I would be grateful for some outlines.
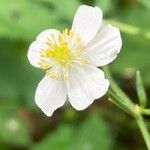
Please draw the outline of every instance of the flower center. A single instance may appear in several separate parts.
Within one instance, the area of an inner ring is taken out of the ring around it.
[[[61,46],[55,45],[55,50],[50,51],[52,50],[48,51],[48,55],[52,58],[59,62],[59,63],[64,64],[69,61],[71,60],[71,55],[70,50],[67,45],[65,42],[64,44],[60,45]]]
[[[81,40],[79,34],[76,34],[70,30],[66,29],[63,32],[58,35],[57,40],[56,37],[54,35],[50,35],[52,36],[48,38],[46,42],[47,48],[41,51],[41,59],[39,63],[40,67],[47,70],[47,74],[51,76],[51,77],[58,78],[62,75],[66,78],[68,73],[68,69],[69,67],[73,67],[74,63],[78,63],[82,64],[86,62],[85,59],[82,58],[81,54],[83,49],[83,45]]]
[[[45,56],[55,61],[63,66],[68,64],[71,60],[71,51],[68,46],[68,43],[62,40],[60,35],[59,38],[59,44],[53,43],[55,44],[51,44],[48,42],[47,44],[51,46],[45,50],[44,49]]]

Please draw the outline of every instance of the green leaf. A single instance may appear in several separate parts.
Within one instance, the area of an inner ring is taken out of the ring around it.
[[[76,131],[77,134],[76,137],[73,141],[73,144],[71,146],[71,150],[110,150],[111,148],[112,140],[107,124],[96,114],[94,114],[92,115],[84,121],[80,128],[79,127]]]
[[[140,104],[142,107],[146,107],[147,102],[147,98],[143,83],[141,76],[140,71],[137,71],[136,74],[136,85],[137,93],[140,103]]]
[[[54,0],[28,0],[30,1],[24,0],[12,0],[14,1],[8,0],[0,0],[0,19],[1,17],[0,26],[0,37],[4,37],[4,38],[8,37],[10,39],[25,40],[30,40],[35,39],[36,36],[43,30],[52,28],[61,29],[68,27],[69,22],[71,25],[71,21],[73,18],[74,14],[76,10],[80,4],[77,0],[72,1],[68,0],[62,0],[58,1]]]
[[[32,149],[33,150],[51,150],[49,149],[54,150],[68,150],[68,147],[71,142],[73,139],[73,128],[69,125],[60,125],[56,131],[51,134],[48,134],[43,140],[43,141],[35,145]]]
[[[119,22],[122,22],[126,24],[138,27],[140,29],[140,33],[137,35],[125,33],[121,33],[122,39],[122,48],[117,58],[111,65],[112,65],[112,70],[114,74],[118,73],[122,74],[124,78],[128,79],[129,78],[134,78],[135,70],[139,69],[142,73],[143,81],[145,85],[149,85],[150,83],[150,77],[149,79],[150,74],[150,70],[148,69],[150,65],[149,56],[149,37],[150,29],[149,31],[150,19],[146,19],[149,18],[150,18],[150,12],[144,9],[136,8],[129,9],[129,8],[119,12],[119,16],[118,14]],[[143,34],[143,33],[146,34],[147,32],[147,39]]]
[[[71,21],[72,21],[74,16],[77,9],[80,5],[80,2],[77,0],[72,0],[74,1],[68,0],[58,0],[60,1],[54,0],[50,0],[51,4],[53,5],[56,10],[56,14],[55,15],[60,19],[65,21],[69,21],[69,22],[71,26]]]
[[[104,14],[107,14],[111,12],[115,6],[113,5],[116,3],[111,0],[96,0],[95,3],[95,4],[101,8]]]
[[[8,104],[12,103],[15,105],[22,105],[23,107],[27,106],[32,108],[35,107],[37,108],[34,101],[34,93],[37,85],[43,76],[41,70],[35,68],[30,65],[27,58],[27,51],[28,47],[24,48],[25,47],[24,43],[20,42],[16,42],[8,40],[4,39],[6,40],[0,40],[0,49],[2,49],[0,56],[0,97],[2,97],[1,101],[6,104],[7,103]]]
[[[146,8],[150,10],[150,1],[148,0],[138,0],[139,2],[140,3]]]
[[[8,0],[4,0],[6,1],[0,0],[0,19],[1,17],[0,26],[0,36],[5,38],[7,37],[10,39],[24,40],[28,40],[35,39],[36,35],[45,29],[50,28],[55,28],[55,24],[58,24],[57,19],[54,14],[55,14],[55,11],[52,10],[44,7],[37,2],[24,0],[12,0],[14,1]]]
[[[56,150],[100,150],[98,149],[106,150],[110,150],[110,148],[112,143],[112,139],[110,133],[109,133],[107,124],[96,114],[89,116],[81,125],[75,126],[75,127],[70,124],[61,124],[57,129],[57,130],[52,133],[49,133],[43,140],[43,141],[35,145],[30,149],[33,150],[51,150],[49,149]]]

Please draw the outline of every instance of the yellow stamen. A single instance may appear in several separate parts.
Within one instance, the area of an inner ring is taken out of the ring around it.
[[[86,60],[81,57],[81,53],[83,49],[83,45],[79,35],[78,34],[74,34],[74,33],[71,29],[70,31],[66,28],[63,32],[58,35],[58,40],[52,33],[51,37],[49,37],[45,43],[46,44],[48,48],[45,49],[41,51],[41,59],[39,63],[40,67],[47,70],[46,73],[48,75],[53,78],[57,79],[63,76],[64,80],[67,80],[68,76],[68,69],[69,67],[73,67],[73,63],[77,62],[78,63],[82,65],[86,63]],[[62,69],[59,71],[56,69],[53,68],[57,68],[57,65],[61,66]],[[50,61],[52,61],[54,62],[54,66],[51,64],[50,66]],[[76,42],[75,43],[75,44],[72,43]]]

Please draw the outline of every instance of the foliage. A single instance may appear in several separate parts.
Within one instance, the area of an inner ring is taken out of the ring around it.
[[[75,149],[82,150],[96,150],[100,149],[109,150],[111,146],[112,140],[108,130],[107,124],[101,119],[100,119],[98,115],[95,114],[90,116],[77,128],[78,127],[74,127],[69,124],[61,124],[56,131],[55,130],[52,134],[48,134],[41,143],[38,144],[34,146],[32,150],[47,150],[51,149],[56,150],[77,150]]]

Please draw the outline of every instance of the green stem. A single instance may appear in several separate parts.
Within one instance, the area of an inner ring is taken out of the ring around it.
[[[106,67],[103,67],[103,69],[105,73],[107,78],[109,79],[110,83],[110,89],[111,89],[114,94],[115,92],[115,94],[119,99],[120,97],[120,102],[125,106],[126,104],[126,107],[132,111],[134,110],[134,107],[135,105],[130,99],[120,88],[113,79],[110,73],[108,66],[104,66]]]
[[[145,109],[142,110],[141,109],[138,105],[135,105],[131,100],[119,87],[115,82],[111,76],[110,71],[109,73],[109,68],[105,66],[106,67],[103,67],[104,72],[106,73],[106,77],[109,79],[110,83],[110,87],[111,91],[109,91],[109,98],[110,96],[109,100],[111,101],[122,109],[126,112],[127,112],[132,116],[134,117],[139,127],[143,137],[147,146],[148,150],[150,150],[150,136],[148,132],[147,128],[141,115],[142,113],[144,114],[144,112],[146,113],[149,113],[150,111],[149,111]],[[143,111],[144,110],[144,111],[143,113]]]
[[[127,113],[134,117],[135,116],[134,109],[131,109],[129,106],[128,108],[128,104],[127,106],[125,102],[124,104],[124,101],[117,96],[117,95],[110,91],[108,92],[109,98],[108,100],[115,104],[116,105]]]
[[[145,124],[142,116],[140,115],[139,115],[136,120],[140,130],[142,134],[148,149],[149,150],[150,150],[150,137],[149,133]]]
[[[150,109],[143,109],[142,112],[142,114],[146,115],[150,115]]]

